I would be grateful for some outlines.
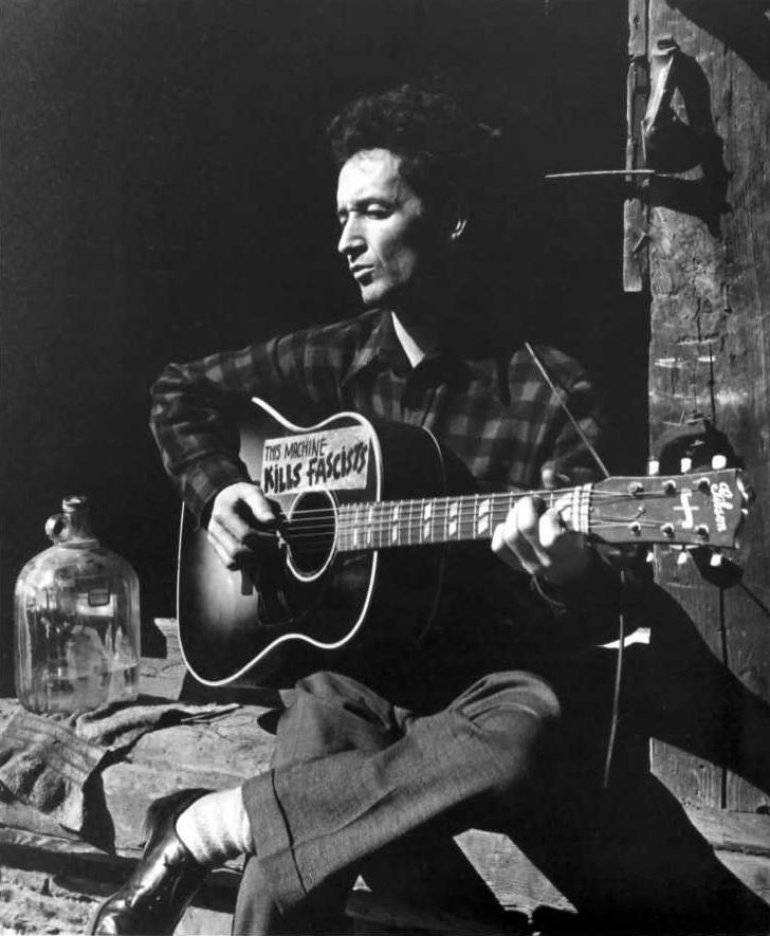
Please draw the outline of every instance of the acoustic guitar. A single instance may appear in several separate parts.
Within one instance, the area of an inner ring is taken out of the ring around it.
[[[293,424],[266,402],[257,399],[241,428],[241,458],[266,495],[279,503],[284,516],[273,555],[260,563],[227,570],[192,517],[183,509],[179,545],[177,608],[181,647],[188,670],[204,685],[275,684],[287,668],[329,667],[334,654],[369,637],[414,641],[434,620],[447,568],[447,551],[456,545],[488,540],[523,492],[472,493],[472,481],[457,460],[424,428],[396,423],[375,423],[358,414],[346,411],[307,428]],[[617,477],[565,489],[538,492],[559,512],[566,526],[596,541],[612,544],[665,544],[688,547],[733,548],[748,504],[739,469],[726,468],[676,476]]]

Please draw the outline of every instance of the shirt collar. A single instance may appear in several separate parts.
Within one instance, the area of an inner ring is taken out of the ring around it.
[[[395,373],[406,373],[412,368],[395,331],[390,310],[382,310],[378,315],[372,328],[363,344],[356,350],[349,367],[342,380],[343,385],[364,369],[376,362],[389,366]]]
[[[376,365],[387,367],[399,376],[405,376],[414,371],[420,371],[426,375],[432,374],[453,383],[464,383],[473,375],[480,376],[479,369],[475,362],[466,361],[448,352],[439,352],[426,356],[417,367],[413,368],[395,331],[391,311],[386,309],[376,314],[372,328],[363,344],[357,349],[341,382],[343,386],[364,369]],[[486,371],[485,367],[481,363],[481,371]]]

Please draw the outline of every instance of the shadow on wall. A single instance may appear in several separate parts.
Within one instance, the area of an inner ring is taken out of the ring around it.
[[[725,5],[717,0],[669,0],[670,6],[674,7],[695,24],[723,43],[743,60],[762,81],[770,83],[770,18],[768,14],[768,4],[762,0],[744,0],[730,5],[729,16],[725,14]]]

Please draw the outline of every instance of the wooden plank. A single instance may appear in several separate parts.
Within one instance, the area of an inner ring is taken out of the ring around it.
[[[684,566],[678,563],[679,553],[659,551],[656,556],[656,572],[658,580],[684,609],[696,625],[703,638],[717,658],[721,658],[722,644],[719,624],[720,602],[719,590],[713,586],[704,585],[693,563],[689,560]],[[723,799],[724,773],[722,769],[701,758],[692,755],[661,741],[653,740],[651,744],[651,765],[654,772],[685,805],[721,808]]]
[[[117,856],[112,856],[84,842],[66,836],[56,824],[27,806],[0,803],[0,857],[3,864],[61,869],[63,860],[70,874],[113,882],[123,879],[132,859],[139,854],[143,813],[149,799],[179,785],[197,785],[203,778],[228,784],[235,778],[266,768],[271,736],[262,735],[261,765],[254,767],[254,712],[246,710],[226,716],[215,726],[177,726],[150,733],[138,742],[129,761],[109,766],[105,771],[105,798],[116,829]],[[503,907],[531,911],[539,905],[570,911],[571,905],[505,835],[469,830],[456,840]],[[717,847],[718,857],[763,897],[770,897],[765,887],[770,856],[770,816],[689,808],[688,813],[695,826]],[[201,905],[213,911],[222,912],[213,892],[207,894]],[[13,706],[7,699],[0,701],[0,717],[6,717]],[[228,870],[229,880],[223,886],[231,899],[236,880]],[[197,925],[211,930],[213,918],[200,917]],[[735,856],[752,856],[753,861],[738,861]],[[47,822],[48,834],[41,834]],[[7,828],[14,823],[21,828]]]
[[[734,852],[725,852],[717,851],[717,855],[726,867],[751,890],[766,902],[770,903],[770,859],[748,855],[744,855]]]
[[[728,852],[740,852],[766,858],[770,857],[770,815],[751,813],[742,813],[719,809],[686,807],[687,814],[692,823],[715,848],[721,856]]]
[[[751,591],[750,595],[740,587],[725,593],[725,604],[727,660],[731,668],[757,699],[770,700],[770,621],[763,625],[762,619],[770,608],[770,587],[760,583],[762,573],[750,559],[746,567],[747,588]],[[727,772],[725,787],[725,808],[747,812],[759,809],[770,810],[770,732],[767,712],[759,708],[757,702],[747,701],[743,708],[739,725],[741,736],[737,746],[746,779],[731,771]],[[763,608],[758,608],[756,601],[762,602]]]
[[[58,836],[33,834],[28,831],[0,826],[0,859],[4,866],[37,869],[52,874],[66,873],[71,878],[83,878],[82,892],[103,896],[125,878],[137,854],[113,856],[85,843]],[[470,829],[458,837],[458,843],[496,895],[502,906],[531,913],[537,906],[548,906],[570,912],[572,906],[522,854],[505,836]],[[717,846],[716,853],[720,860],[754,891],[765,899],[770,901],[770,850],[768,844],[770,817],[730,813],[725,811],[688,809],[688,814],[695,825]],[[214,873],[195,904],[199,909],[220,915],[229,913],[238,883],[237,870],[229,868]],[[208,921],[209,932],[214,932],[211,920],[219,918],[200,913],[193,918]],[[363,914],[371,916],[377,912],[372,906]],[[185,929],[186,933],[208,931]]]
[[[136,850],[142,841],[142,829],[146,808],[152,800],[181,788],[204,787],[219,789],[238,784],[247,778],[267,769],[273,746],[273,737],[258,726],[257,719],[264,710],[253,706],[244,706],[209,723],[175,725],[151,731],[139,739],[126,757],[105,767],[101,774],[106,805],[114,828],[115,847],[119,850]],[[22,803],[0,803],[0,822],[47,834],[60,834],[60,827],[53,819]],[[2,699],[0,703],[0,726],[16,707],[15,700]]]
[[[719,400],[721,426],[744,457],[756,498],[744,536],[744,586],[725,593],[725,641],[728,665],[754,694],[770,702],[770,430],[767,423],[770,400],[770,175],[766,169],[770,145],[770,59],[767,42],[766,4],[730,10],[728,23],[713,5],[700,8],[697,21],[712,33],[714,46],[727,45],[731,53],[714,59],[714,78],[720,133],[725,138],[725,161],[731,173],[727,197],[731,209],[725,220],[725,249],[730,270],[721,304],[729,310],[723,351],[718,357],[715,378]],[[770,803],[770,768],[768,715],[762,723],[755,713],[745,712],[742,745],[747,762],[764,764],[763,789],[751,785],[730,771],[726,779],[726,807],[747,811]],[[757,45],[757,29],[764,26],[765,43]],[[763,49],[764,66],[756,54]]]
[[[390,897],[383,897],[363,888],[354,890],[348,901],[345,914],[360,923],[355,932],[373,936],[394,930],[399,933],[450,934],[457,936],[500,936],[502,927],[448,913],[407,904]],[[520,932],[526,932],[527,916],[521,920]],[[512,932],[512,919],[506,927],[505,932]]]
[[[32,833],[27,830],[0,825],[0,856],[4,865],[43,871],[53,874],[64,873],[92,884],[92,892],[99,896],[111,893],[115,885],[125,880],[141,852],[110,854],[84,842],[57,835],[47,835]],[[230,910],[240,879],[240,873],[233,865],[210,872],[196,902],[199,906]]]
[[[719,193],[719,171],[704,176],[703,165],[683,174],[681,183],[653,183],[650,223],[651,344],[650,363],[650,413],[652,438],[667,426],[681,422],[696,408],[716,422],[747,461],[759,497],[743,539],[748,546],[744,582],[758,602],[736,588],[725,592],[720,613],[707,585],[691,581],[677,594],[710,645],[753,692],[770,700],[770,617],[764,597],[770,584],[770,524],[765,520],[770,489],[770,440],[767,427],[767,402],[770,395],[770,284],[770,185],[766,170],[770,100],[767,62],[757,55],[758,29],[768,29],[758,5],[709,2],[667,4],[664,0],[650,0],[650,43],[670,34],[682,48],[689,69],[701,78],[702,101],[676,93],[672,104],[682,120],[705,127],[712,118],[727,172],[725,193]],[[764,792],[710,766],[688,760],[656,744],[653,749],[654,770],[682,797],[694,802],[751,810],[767,803],[770,788],[770,764],[762,780]],[[666,586],[677,581],[670,564],[662,563],[660,582]],[[758,738],[744,738],[746,754],[758,748]],[[747,755],[738,766],[751,769]],[[711,155],[718,165],[718,147]]]
[[[457,837],[457,841],[466,856],[477,869],[487,884],[504,907],[517,908],[530,912],[537,906],[544,905],[563,910],[574,910],[573,906],[530,861],[506,835],[477,830],[468,830]]]
[[[643,157],[641,139],[641,122],[646,106],[648,94],[649,70],[647,62],[648,30],[648,0],[629,0],[628,11],[629,37],[628,42],[629,62],[626,95],[626,120],[627,126],[625,168],[643,168]],[[624,202],[623,231],[623,287],[625,292],[642,292],[647,289],[649,265],[647,238],[648,217],[646,208],[640,192],[634,197],[626,198]]]

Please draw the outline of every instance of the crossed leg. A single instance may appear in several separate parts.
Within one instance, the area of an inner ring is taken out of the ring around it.
[[[450,837],[470,824],[484,825],[490,800],[523,801],[545,729],[557,720],[559,709],[555,695],[544,682],[531,674],[516,671],[489,675],[472,686],[439,713],[418,717],[394,706],[354,680],[331,673],[319,673],[300,681],[278,724],[276,751],[271,771],[244,784],[244,800],[251,819],[257,855],[247,863],[234,918],[234,933],[302,933],[343,932],[342,910],[354,878],[359,873],[377,890],[397,888],[400,894],[452,909],[452,896],[462,892],[465,907],[483,915],[492,912],[495,902]]]

